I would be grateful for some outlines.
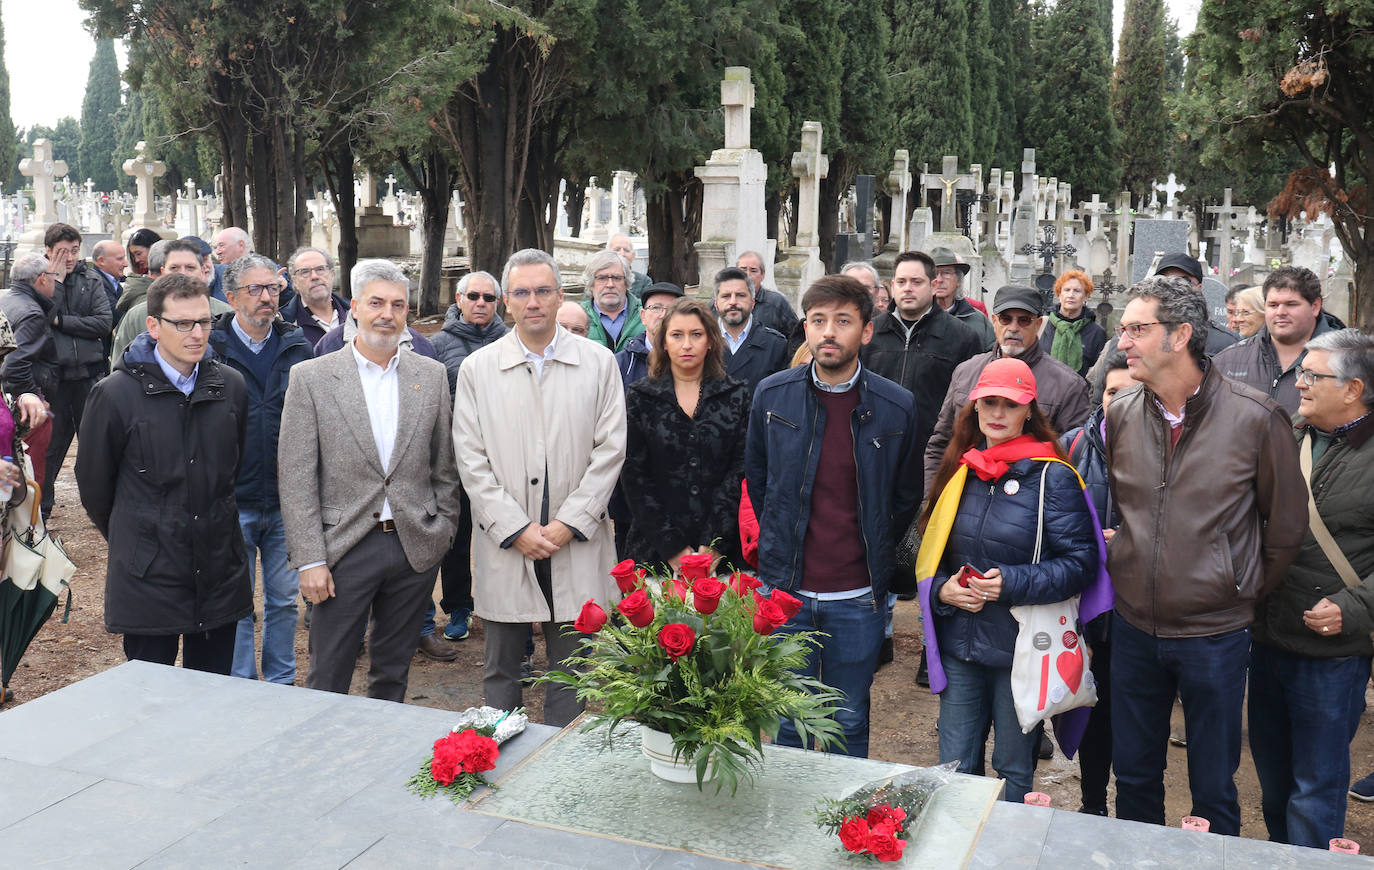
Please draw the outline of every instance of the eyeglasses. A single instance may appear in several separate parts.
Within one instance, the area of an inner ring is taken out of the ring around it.
[[[490,304],[496,302],[497,296],[493,294],[485,293],[481,293],[474,291],[469,291],[464,294],[468,300],[474,302],[480,300],[484,301]]]
[[[1019,326],[1024,328],[1030,326],[1037,318],[1033,315],[1026,314],[1018,315],[1014,315],[1006,313],[999,313],[997,316],[1001,325],[1008,326],[1014,322]]]
[[[1341,380],[1336,374],[1328,374],[1316,372],[1300,365],[1295,370],[1297,383],[1298,382],[1310,387],[1314,385],[1318,379],[1326,379]]]
[[[280,294],[282,288],[276,284],[246,284],[238,286],[237,291],[245,292],[252,297],[258,297],[265,292],[272,296],[276,296]]]
[[[1150,330],[1149,328],[1155,325],[1174,325],[1178,321],[1152,321],[1130,324],[1124,324],[1119,326],[1114,329],[1115,335],[1119,340],[1123,334],[1128,335],[1133,341],[1137,341],[1143,338]]]
[[[599,274],[594,276],[594,281],[601,283],[620,283],[626,280],[624,274]]]
[[[546,299],[557,293],[559,288],[555,287],[540,287],[533,290],[526,288],[517,288],[508,291],[508,295],[512,298],[518,300],[525,300],[529,298],[531,294],[540,299]]]
[[[662,304],[657,303],[643,306],[643,310],[658,313],[666,312],[669,306]]]
[[[326,264],[313,267],[302,267],[297,269],[292,272],[293,276],[299,278],[306,278],[315,275],[325,276],[332,273],[332,268]]]
[[[191,333],[198,325],[204,331],[209,331],[212,324],[212,319],[208,318],[192,320],[175,320],[157,316],[158,320],[171,325],[178,333]]]
[[[565,327],[571,332],[582,337],[588,337],[589,332],[588,328],[579,325],[575,326]]]

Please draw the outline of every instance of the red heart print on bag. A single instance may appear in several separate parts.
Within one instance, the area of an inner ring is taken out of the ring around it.
[[[1071,652],[1067,651],[1060,653],[1056,659],[1056,667],[1059,675],[1071,692],[1076,693],[1082,681],[1083,667],[1082,647],[1080,646]]]

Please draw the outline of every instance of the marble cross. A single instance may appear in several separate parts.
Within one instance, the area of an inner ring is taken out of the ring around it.
[[[924,191],[940,190],[940,232],[957,232],[956,190],[975,190],[975,180],[973,175],[968,173],[962,174],[958,172],[958,160],[957,156],[945,155],[942,162],[942,170],[939,175],[925,174],[921,178]]]
[[[895,151],[893,168],[885,180],[885,191],[892,199],[887,246],[899,252],[906,250],[907,221],[906,223],[907,200],[912,184],[909,153],[908,149],[899,149]]]
[[[751,73],[749,67],[726,67],[721,86],[721,101],[724,111],[724,149],[750,149],[750,135],[751,113],[755,100],[755,90],[751,80]]]
[[[1153,186],[1155,190],[1165,194],[1165,206],[1171,209],[1175,204],[1175,198],[1177,194],[1185,191],[1187,187],[1178,183],[1175,174],[1171,172],[1167,178],[1167,183],[1163,184],[1155,183]]]
[[[1207,206],[1205,212],[1216,215],[1216,223],[1214,228],[1205,232],[1210,242],[1216,245],[1219,279],[1225,283],[1230,281],[1233,260],[1232,247],[1233,221],[1239,220],[1244,212],[1241,208],[1234,206],[1232,202],[1233,188],[1225,188],[1221,206]]]
[[[154,159],[145,141],[139,141],[136,146],[136,155],[122,164],[123,171],[136,180],[137,200],[132,224],[137,227],[152,227],[160,223],[156,210],[153,189],[153,180],[166,174],[166,163]]]
[[[55,191],[55,180],[66,175],[68,171],[66,161],[52,159],[52,143],[46,138],[36,139],[33,145],[33,157],[21,160],[19,166],[20,173],[33,179],[35,207],[35,222],[40,225],[48,225],[58,221]]]
[[[798,203],[796,243],[798,247],[813,247],[819,245],[819,223],[820,181],[828,175],[828,156],[821,152],[823,135],[822,124],[816,121],[804,121],[802,127],[801,150],[792,154],[790,171],[798,180]]]

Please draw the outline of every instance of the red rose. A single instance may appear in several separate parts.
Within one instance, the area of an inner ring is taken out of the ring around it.
[[[611,570],[610,575],[615,581],[622,594],[629,594],[634,590],[642,579],[642,572],[637,569],[633,560],[628,559],[619,563]]]
[[[658,634],[658,643],[671,657],[675,661],[682,656],[690,653],[695,643],[696,636],[694,630],[689,626],[679,623],[671,623],[661,628]]]
[[[618,604],[617,608],[634,627],[642,628],[650,624],[655,616],[654,609],[644,589],[638,589],[631,593]]]
[[[713,554],[707,553],[694,553],[683,556],[680,561],[680,574],[685,580],[692,581],[701,579],[707,576],[714,560]]]
[[[771,599],[782,611],[787,619],[790,619],[798,613],[802,607],[802,603],[798,599],[779,589],[775,589],[771,594]]]
[[[574,627],[577,631],[588,634],[597,632],[604,626],[607,620],[607,615],[603,608],[590,597],[584,604],[578,616],[574,622]]]
[[[677,578],[673,578],[670,584],[665,584],[665,594],[678,600],[683,602],[687,602],[690,590],[688,584]]]
[[[900,861],[906,843],[894,834],[883,831],[876,831],[870,833],[865,846],[879,861],[888,862]]]
[[[738,572],[731,576],[730,583],[730,588],[743,598],[748,592],[761,586],[761,581],[751,576]]]
[[[895,807],[885,804],[877,804],[870,809],[867,818],[869,825],[875,829],[879,824],[886,822],[892,823],[895,829],[900,828],[901,824],[906,818],[906,811],[900,807]]]
[[[845,820],[839,832],[839,836],[845,849],[854,853],[862,853],[866,847],[871,833],[868,823],[862,818],[855,816]]]
[[[461,769],[465,772],[476,773],[492,770],[499,754],[498,744],[491,737],[485,736],[472,729],[466,729],[451,739],[460,760]]]
[[[697,580],[693,585],[694,603],[696,610],[702,614],[712,614],[717,610],[721,598],[726,589],[725,584],[712,576]]]
[[[753,622],[753,628],[758,634],[765,635],[770,634],[787,621],[787,617],[779,606],[770,599],[760,598],[757,602]]]

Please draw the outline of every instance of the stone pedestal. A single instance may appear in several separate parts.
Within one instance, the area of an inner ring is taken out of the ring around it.
[[[767,249],[765,199],[767,169],[760,152],[749,147],[749,119],[754,100],[754,91],[748,67],[727,67],[721,86],[721,101],[725,111],[725,147],[715,150],[706,164],[695,168],[695,173],[703,185],[702,235],[697,243],[699,273],[703,282],[708,282],[721,268],[734,264],[739,254],[748,250],[763,252]]]
[[[409,255],[409,231],[407,227],[395,225],[392,218],[384,213],[381,207],[374,205],[359,208],[357,219],[358,258],[375,258],[404,257]]]

